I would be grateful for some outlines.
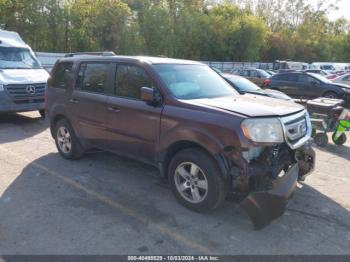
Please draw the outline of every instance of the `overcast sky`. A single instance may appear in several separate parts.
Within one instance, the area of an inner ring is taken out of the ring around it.
[[[345,17],[346,19],[350,20],[350,0],[340,0],[339,3],[339,7],[340,7],[338,11],[336,11],[330,12],[329,16],[331,20],[334,20],[341,17]],[[317,0],[309,0],[314,4],[315,4],[319,1]]]

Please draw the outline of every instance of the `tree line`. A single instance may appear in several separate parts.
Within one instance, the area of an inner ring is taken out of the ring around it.
[[[305,0],[147,0],[0,0],[0,26],[7,30],[17,31],[28,44],[36,51],[60,52],[97,51],[109,50],[124,55],[160,55],[171,57],[201,60],[230,61],[273,61],[279,59],[289,59],[308,62],[319,61],[327,61],[350,62],[350,22],[345,19],[330,21],[327,15],[328,10],[337,8],[337,0],[320,1],[318,5],[312,6]]]

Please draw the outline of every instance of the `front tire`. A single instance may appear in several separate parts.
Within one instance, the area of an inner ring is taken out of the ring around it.
[[[55,140],[56,146],[61,156],[67,159],[78,159],[82,157],[84,155],[84,151],[73,129],[68,121],[64,119],[62,119],[57,122],[54,129]]]
[[[208,154],[202,150],[194,148],[179,151],[173,158],[169,166],[168,178],[173,192],[178,201],[184,206],[196,212],[207,212],[218,208],[224,201],[227,194],[227,190],[225,186],[225,182],[219,169],[213,158]]]

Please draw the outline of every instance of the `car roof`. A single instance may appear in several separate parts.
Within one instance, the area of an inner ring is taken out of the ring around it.
[[[62,58],[58,61],[63,62],[88,61],[97,62],[105,62],[103,61],[112,62],[141,62],[149,64],[175,64],[198,65],[204,65],[204,64],[196,61],[177,59],[160,57],[142,56],[123,56],[117,55],[113,56],[93,55],[84,54],[82,55],[77,55],[69,57]]]

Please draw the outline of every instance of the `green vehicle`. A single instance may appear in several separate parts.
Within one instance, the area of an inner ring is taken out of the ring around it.
[[[328,143],[328,137],[327,133],[333,132],[332,138],[333,142],[337,145],[344,145],[347,140],[346,131],[350,130],[350,111],[342,106],[345,101],[337,99],[322,98],[318,98],[307,102],[307,109],[310,115],[313,129],[313,133],[312,135],[316,144],[321,147],[325,147]]]
[[[347,137],[345,133],[346,131],[350,130],[350,117],[349,110],[344,110],[347,111],[347,114],[344,120],[339,120],[339,123],[332,137],[333,142],[338,145],[342,145],[346,143]]]

